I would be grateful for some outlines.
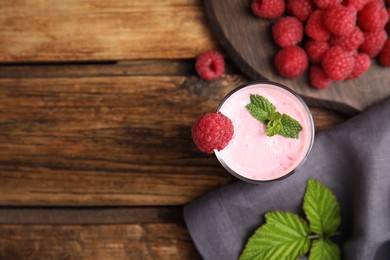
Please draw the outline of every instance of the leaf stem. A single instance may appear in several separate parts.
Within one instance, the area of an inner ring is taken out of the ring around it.
[[[309,239],[314,239],[321,238],[321,236],[316,234],[311,234],[313,235],[309,235],[308,238]]]
[[[308,239],[316,239],[321,238],[321,235],[315,234],[310,234],[312,235],[308,235]],[[334,232],[334,233],[326,237],[329,238],[335,236],[341,235],[343,233],[339,232]]]

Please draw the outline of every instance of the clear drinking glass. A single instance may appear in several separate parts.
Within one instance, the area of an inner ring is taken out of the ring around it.
[[[306,104],[301,97],[289,88],[278,83],[266,81],[254,81],[239,86],[227,95],[223,99],[217,108],[217,110],[231,119],[234,126],[234,134],[232,139],[224,149],[220,151],[215,150],[215,155],[224,168],[230,173],[236,177],[247,182],[253,183],[257,183],[266,181],[279,180],[292,174],[298,168],[303,165],[313,145],[315,132],[313,119],[310,111]],[[262,123],[254,118],[245,107],[250,101],[249,94],[256,94],[264,96],[276,106],[276,111],[281,113],[288,114],[300,122],[303,128],[299,133],[298,139],[292,138],[288,138],[278,135],[270,137],[266,136],[265,131],[266,126]]]

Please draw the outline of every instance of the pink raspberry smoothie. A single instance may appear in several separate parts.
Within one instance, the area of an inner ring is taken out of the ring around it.
[[[220,151],[215,150],[216,156],[221,163],[230,173],[243,180],[251,182],[274,180],[286,176],[303,163],[312,146],[314,138],[314,124],[310,111],[302,99],[289,89],[279,84],[270,82],[252,82],[239,87],[226,96],[219,106],[217,110],[231,119],[234,127],[234,134],[232,139],[226,147]],[[257,94],[266,98],[275,105],[277,112],[291,116],[301,124],[302,128],[298,135],[298,139],[284,137],[280,135],[275,135],[271,137],[266,135],[266,125],[255,119],[246,108],[246,105],[250,103],[250,94]]]

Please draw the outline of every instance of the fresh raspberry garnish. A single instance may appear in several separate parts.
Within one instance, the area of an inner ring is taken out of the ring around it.
[[[307,20],[309,16],[314,10],[314,6],[311,0],[288,0],[287,7],[288,11],[296,17],[303,22]]]
[[[316,10],[310,15],[306,24],[306,34],[311,38],[315,40],[320,42],[324,42],[328,40],[329,39],[331,35],[330,31],[326,28],[323,21],[324,11],[320,10]]]
[[[379,61],[382,65],[390,67],[390,39],[387,39],[379,55]]]
[[[357,12],[355,8],[350,6],[348,7],[340,5],[330,6],[325,12],[324,17],[324,23],[327,29],[333,34],[338,36],[347,35],[353,31],[356,25],[356,20]]]
[[[285,1],[283,0],[253,0],[251,6],[252,11],[256,16],[264,18],[276,18],[281,16],[284,14],[286,7]]]
[[[330,6],[334,5],[341,4],[342,0],[313,0],[314,3],[318,9],[326,9]]]
[[[310,69],[309,76],[310,81],[310,85],[314,88],[319,89],[325,89],[329,87],[332,82],[332,80],[326,75],[321,67],[317,65],[312,65]]]
[[[338,36],[331,38],[330,43],[331,46],[338,46],[340,47],[346,51],[350,51],[357,50],[361,45],[364,41],[364,36],[363,32],[358,28],[360,27],[355,27],[355,28],[350,34],[343,36]]]
[[[224,149],[232,138],[234,132],[234,128],[231,120],[220,112],[214,112],[205,114],[196,121],[192,127],[192,137],[195,144],[201,151],[209,154],[213,153],[214,149],[220,150]]]
[[[323,56],[322,61],[322,65],[323,69],[326,74],[330,79],[338,81],[346,79],[352,71],[354,66],[354,58],[349,52],[345,51],[340,47],[331,47]]]
[[[371,64],[371,59],[367,54],[363,53],[358,53],[358,54],[354,56],[355,62],[354,67],[351,73],[348,77],[348,79],[354,79],[359,77],[363,74],[370,68]]]
[[[287,78],[293,78],[298,76],[304,73],[307,68],[308,64],[308,59],[307,55],[303,49],[297,46],[290,46],[282,49],[276,54],[274,61],[276,67],[280,75]]]
[[[310,62],[314,63],[318,63],[321,62],[322,57],[325,52],[330,48],[328,43],[326,42],[308,41],[305,45],[305,49],[309,58]]]
[[[359,11],[363,9],[365,5],[371,1],[373,0],[346,0],[346,6],[350,5],[355,7],[357,11]]]
[[[223,57],[217,52],[212,50],[211,50],[204,52],[197,57],[195,67],[198,74],[202,79],[207,80],[215,80],[221,77],[224,72],[225,68],[225,65]]]
[[[386,25],[385,28],[388,33],[390,33],[390,8],[387,8],[388,16],[389,16],[389,20]]]
[[[386,32],[384,29],[374,32],[365,32],[364,35],[365,40],[361,46],[359,47],[360,51],[367,53],[370,57],[374,57],[378,55],[382,48],[385,43],[387,36]]]
[[[302,22],[300,22],[297,18],[293,17],[283,17],[278,20],[273,26],[272,31],[273,37],[277,45],[281,46],[282,47],[292,46],[296,44],[302,40],[303,34],[303,27]]]
[[[389,15],[385,7],[376,0],[373,0],[364,6],[364,8],[358,13],[357,18],[357,23],[363,31],[376,31],[380,30],[384,28],[389,18]]]

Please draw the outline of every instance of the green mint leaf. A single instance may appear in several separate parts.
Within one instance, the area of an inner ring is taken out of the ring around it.
[[[317,239],[313,241],[312,246],[310,251],[309,260],[337,260],[341,259],[339,247],[331,241],[327,239],[324,239],[320,238],[322,239]]]
[[[281,118],[281,123],[282,127],[280,131],[280,132],[277,133],[285,137],[294,138],[298,138],[298,134],[302,129],[302,127],[298,121],[288,115],[284,114],[283,114]]]
[[[249,240],[244,250],[239,259],[242,260],[250,260],[254,259],[258,260],[265,259],[269,260],[278,259],[295,259],[307,253],[310,247],[310,241],[308,238],[310,231],[309,226],[305,220],[294,214],[287,212],[271,212],[266,214],[266,224],[259,228],[255,232]]]
[[[267,116],[268,118],[268,113],[252,103],[248,103],[250,104],[246,105],[247,110],[249,111],[252,116],[258,120],[263,123],[267,123],[268,121]]]
[[[269,121],[280,121],[282,118],[282,114],[278,113],[280,112],[276,112],[272,114],[269,114],[267,118],[268,118]]]
[[[282,122],[281,123],[282,115],[278,112],[274,112],[276,113],[270,114],[268,115],[268,119],[269,121],[267,125],[266,134],[270,137],[280,133],[283,127]]]
[[[330,190],[322,184],[312,179],[309,179],[304,197],[303,208],[309,222],[311,231],[319,235],[327,237],[333,234],[336,230],[340,224],[341,220],[340,213],[340,208],[336,198]]]
[[[264,111],[268,114],[272,114],[274,113],[276,109],[274,105],[266,98],[262,96],[255,94],[251,94],[250,97],[251,103],[257,107]]]
[[[280,132],[283,127],[283,126],[280,119],[279,120],[271,121],[268,122],[266,130],[266,135],[270,137],[280,133]]]
[[[251,94],[250,97],[251,103],[247,104],[246,107],[247,109],[254,118],[267,125],[266,134],[271,137],[277,134],[290,138],[298,138],[298,133],[303,129],[299,122],[290,116],[283,113],[283,115],[276,111],[276,107],[266,98],[262,96],[255,94]]]

